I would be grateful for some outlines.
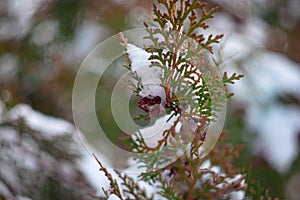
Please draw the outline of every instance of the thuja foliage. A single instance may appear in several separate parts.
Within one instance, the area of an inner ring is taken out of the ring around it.
[[[163,137],[158,143],[156,147],[150,147],[143,141],[143,137],[139,134],[134,138],[129,138],[128,144],[131,150],[143,156],[138,157],[147,165],[155,168],[154,163],[159,166],[172,157],[163,158],[159,155],[166,154],[173,154],[174,146],[178,147],[182,142],[185,144],[191,142],[191,155],[197,156],[199,147],[203,144],[206,134],[206,129],[210,122],[216,120],[218,111],[221,111],[226,100],[232,96],[227,89],[227,84],[231,84],[240,79],[242,75],[233,74],[229,77],[226,72],[222,75],[212,61],[210,57],[213,52],[212,44],[217,44],[224,35],[210,35],[206,38],[202,32],[209,28],[206,20],[211,19],[218,8],[207,9],[206,3],[195,1],[179,0],[181,1],[158,1],[158,5],[154,4],[153,12],[154,14],[153,21],[144,23],[148,34],[145,38],[151,41],[153,44],[146,47],[147,52],[151,55],[148,59],[152,61],[150,67],[156,67],[162,70],[161,85],[165,91],[165,103],[162,105],[171,118],[178,115],[169,129],[164,130]],[[141,84],[137,84],[135,90],[138,97],[143,85],[138,76],[133,77]],[[157,102],[142,101],[138,103],[151,105]],[[175,128],[179,123],[182,128],[178,133]],[[170,138],[172,138],[173,148],[169,148]],[[184,125],[188,127],[188,131],[183,131]],[[154,100],[155,96],[145,98]],[[123,37],[124,47],[127,42]]]
[[[224,142],[223,136],[216,147],[207,155],[203,156],[201,150],[206,141],[208,127],[210,123],[217,121],[218,115],[227,99],[234,95],[227,90],[228,84],[232,84],[243,76],[235,73],[230,76],[226,73],[221,74],[217,65],[211,58],[214,53],[214,48],[220,41],[223,35],[208,35],[207,37],[203,34],[209,27],[206,20],[213,18],[213,14],[217,12],[217,8],[208,9],[207,4],[196,0],[158,0],[153,6],[153,20],[144,24],[148,35],[144,39],[150,41],[151,45],[144,47],[149,55],[151,66],[162,71],[158,86],[164,89],[164,94],[150,95],[146,96],[141,94],[145,87],[141,77],[129,65],[127,69],[132,70],[132,76],[136,83],[132,82],[132,86],[139,100],[138,106],[144,110],[145,114],[135,119],[151,119],[151,108],[158,110],[156,117],[162,117],[161,110],[165,111],[171,126],[163,130],[162,138],[158,140],[156,146],[149,146],[145,141],[141,133],[124,139],[130,151],[137,153],[135,159],[139,166],[148,169],[140,175],[137,181],[125,174],[117,172],[119,183],[98,160],[101,169],[106,175],[110,182],[110,190],[104,190],[107,199],[111,193],[122,199],[186,199],[190,200],[199,199],[224,199],[231,198],[235,191],[246,191],[245,176],[240,169],[235,169],[231,160],[238,158],[241,146],[232,146]],[[146,190],[138,184],[142,181],[157,191],[148,195]],[[126,37],[121,36],[123,46],[128,46]],[[178,149],[183,151],[178,159]]]
[[[149,47],[147,51],[152,54],[151,58],[153,66],[157,66],[163,69],[163,85],[166,90],[166,94],[167,104],[175,104],[188,105],[189,109],[188,114],[205,118],[209,121],[216,117],[216,112],[220,110],[223,102],[233,94],[226,93],[227,84],[239,79],[243,76],[235,74],[229,77],[225,73],[222,78],[220,73],[210,66],[209,58],[207,58],[209,53],[213,54],[213,50],[212,45],[219,42],[223,35],[209,35],[206,39],[202,32],[210,27],[205,21],[212,17],[218,8],[213,8],[207,11],[207,4],[197,1],[182,1],[158,1],[160,9],[154,4],[154,24],[151,23],[152,26],[158,25],[158,28],[154,28],[145,23],[149,36],[147,38],[153,42],[153,46]],[[176,95],[172,99],[172,93]]]

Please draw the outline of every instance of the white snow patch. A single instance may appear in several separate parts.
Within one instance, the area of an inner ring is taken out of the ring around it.
[[[119,197],[114,194],[113,194],[109,196],[108,200],[121,200]]]
[[[254,85],[253,89],[258,90],[260,96],[264,102],[270,101],[281,93],[290,93],[295,95],[300,96],[300,66],[290,60],[286,57],[280,54],[274,53],[264,53],[257,56],[245,65],[245,70],[249,73],[251,81]]]
[[[11,15],[15,16],[17,19],[14,23],[10,24],[10,27],[8,27],[10,34],[11,32],[13,36],[22,36],[24,35],[31,29],[32,25],[32,17],[39,7],[40,7],[42,0],[11,0],[10,2],[9,0],[8,11],[9,11]]]
[[[141,90],[139,94],[143,97],[152,96],[152,97],[159,96],[161,97],[163,103],[164,101],[165,103],[166,96],[164,88],[161,86],[162,82],[161,80],[162,76],[162,69],[158,67],[152,66],[150,66],[152,62],[148,59],[151,55],[151,54],[140,48],[132,44],[127,44],[127,47],[126,45],[128,55],[131,62],[131,70],[135,72],[141,80]]]
[[[241,191],[235,191],[230,193],[229,196],[230,200],[243,200],[245,197],[245,191],[239,190]],[[241,174],[237,174],[234,178],[226,178],[226,181],[228,181],[228,183],[234,183],[232,182],[236,181],[242,177],[242,175]],[[244,179],[241,183],[241,185],[245,186],[243,185],[245,185],[245,181]]]
[[[286,172],[290,167],[297,156],[298,148],[298,144],[297,139],[300,128],[300,112],[299,108],[285,106],[274,104],[267,109],[259,107],[251,107],[247,115],[246,121],[251,128],[259,133],[259,137],[256,143],[255,152],[258,153],[263,153],[264,157],[271,164],[280,172]]]
[[[25,104],[17,104],[13,109],[8,112],[8,116],[10,120],[16,120],[22,118],[24,119],[28,126],[29,125],[33,130],[40,131],[38,132],[49,134],[48,136],[53,136],[62,135],[68,133],[73,133],[74,129],[73,125],[65,120],[45,115],[32,109],[31,107]]]
[[[159,139],[160,141],[163,137],[163,133],[165,129],[166,130],[170,128],[177,119],[178,118],[174,116],[167,122],[168,118],[169,120],[170,115],[167,115],[163,117],[156,120],[154,124],[151,126],[141,129],[140,132],[144,139],[146,144],[150,147],[154,147],[157,146]]]
[[[230,198],[228,199],[233,200],[244,200],[245,198],[245,192],[243,191],[236,191],[231,193],[230,194]]]

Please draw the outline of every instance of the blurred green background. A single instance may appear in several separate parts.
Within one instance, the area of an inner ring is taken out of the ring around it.
[[[42,113],[65,119],[72,122],[72,89],[77,71],[82,61],[95,46],[108,37],[132,28],[143,27],[142,22],[151,11],[152,1],[124,0],[7,0],[0,0],[0,94],[3,101],[10,102],[9,107],[21,103],[26,103]],[[272,0],[226,1],[210,0],[209,6],[220,6],[220,11],[212,25],[216,24],[220,29],[230,33],[227,38],[238,35],[247,38],[256,45],[246,43],[242,39],[238,45],[244,45],[248,52],[239,57],[226,60],[226,68],[233,66],[247,77],[248,73],[249,60],[253,59],[262,52],[275,53],[282,56],[298,68],[299,73],[300,59],[300,2],[296,0]],[[226,127],[230,134],[228,140],[235,144],[246,143],[246,148],[242,154],[242,158],[235,164],[240,167],[251,166],[251,177],[258,180],[263,187],[269,188],[272,195],[284,198],[287,192],[296,194],[295,187],[300,185],[300,157],[298,151],[300,140],[300,128],[296,132],[293,140],[298,143],[288,168],[284,170],[279,170],[266,158],[266,154],[256,148],[260,130],[249,128],[247,122],[247,113],[253,104],[245,101],[238,95],[228,103]],[[114,122],[110,109],[110,97],[111,90],[124,69],[111,69],[106,74],[105,78],[100,80],[97,96],[99,119],[102,126],[110,133],[112,138],[116,139],[120,131]],[[272,97],[276,104],[285,107],[292,106],[295,111],[299,111],[300,99],[298,82],[294,82],[294,88],[297,92],[281,92]],[[260,82],[253,85],[254,94],[248,93],[249,96],[258,95],[265,95],[255,91],[260,89]],[[295,116],[283,116],[288,119],[296,121],[300,118],[297,113]],[[264,34],[263,41],[257,37],[257,32]],[[281,130],[282,134],[273,137],[286,137],[285,130]],[[266,107],[273,103],[269,99],[267,105],[259,104]],[[231,90],[239,89],[239,82]],[[282,80],[275,76],[274,82]],[[227,22],[221,17],[226,16]],[[258,23],[264,25],[254,26]],[[289,79],[286,75],[283,79]],[[262,87],[265,82],[261,81]]]

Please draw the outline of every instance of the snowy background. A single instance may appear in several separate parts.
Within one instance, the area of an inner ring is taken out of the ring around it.
[[[142,27],[141,22],[150,11],[151,1],[124,0],[101,1],[89,0],[85,1],[69,0],[56,1],[48,0],[5,0],[0,2],[0,122],[0,197],[13,198],[11,195],[18,194],[15,198],[23,199],[30,194],[47,199],[53,199],[55,194],[65,195],[65,191],[72,191],[72,195],[65,198],[77,199],[82,195],[99,193],[106,183],[95,161],[78,140],[78,134],[72,124],[71,95],[75,76],[80,64],[94,46],[110,36],[131,28]],[[210,23],[211,27],[207,33],[222,33],[226,35],[221,44],[221,48],[215,54],[216,59],[221,65],[221,70],[232,72],[240,72],[246,76],[231,88],[235,95],[228,105],[226,127],[231,134],[230,138],[233,143],[246,143],[247,147],[238,166],[252,165],[252,176],[260,181],[263,186],[269,188],[272,195],[282,197],[287,196],[291,199],[299,199],[300,195],[297,187],[300,183],[300,158],[299,154],[300,130],[300,0],[254,0],[232,1],[210,0],[209,4],[221,6],[221,10]],[[109,93],[114,86],[120,73],[115,67],[107,73],[108,78],[99,82],[100,90],[97,97],[104,108],[109,106]],[[99,109],[99,119],[105,129],[112,133],[111,139],[117,138],[113,134],[119,131],[114,123],[110,109]],[[20,122],[25,130],[19,130]],[[38,174],[28,179],[30,174]],[[45,146],[37,145],[42,141]],[[52,186],[59,183],[60,187]]]

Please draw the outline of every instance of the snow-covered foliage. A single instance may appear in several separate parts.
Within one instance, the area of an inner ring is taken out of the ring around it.
[[[103,174],[99,172],[97,163],[93,158],[83,147],[73,125],[65,120],[48,116],[34,110],[29,106],[24,104],[20,104],[7,111],[0,100],[0,147],[0,197],[7,199],[18,199],[27,197],[30,199],[44,199],[51,195],[59,196],[68,199],[77,199],[81,198],[88,199],[93,199],[97,196],[103,196],[103,191],[99,188],[99,184],[106,188],[109,186]]]
[[[149,58],[150,58],[151,54],[140,48],[132,44],[127,44],[126,49],[127,47],[127,50],[128,56],[131,62],[131,70],[137,74],[137,75],[140,79],[140,85],[141,90],[138,94],[142,97],[154,97],[159,96],[161,99],[162,103],[166,103],[166,96],[164,88],[162,86],[162,69],[158,67],[154,66],[151,66],[151,62]]]
[[[220,74],[215,63],[210,62],[209,57],[214,51],[212,46],[218,43],[224,35],[210,35],[205,38],[202,34],[198,33],[199,29],[207,30],[208,26],[205,21],[213,16],[217,9],[206,10],[206,4],[195,1],[191,2],[187,1],[158,1],[154,6],[154,21],[157,27],[151,27],[146,23],[147,39],[151,40],[152,45],[147,46],[143,49],[132,44],[121,33],[122,44],[126,49],[129,62],[128,67],[132,73],[135,93],[138,99],[138,106],[147,113],[138,117],[138,119],[155,120],[152,126],[139,130],[136,134],[126,137],[123,141],[127,144],[130,151],[134,152],[132,168],[136,167],[146,169],[138,176],[117,172],[119,179],[115,179],[99,161],[100,168],[106,175],[110,182],[111,188],[105,192],[107,198],[114,194],[121,199],[199,199],[244,198],[242,191],[245,189],[245,176],[238,171],[234,171],[229,158],[238,156],[237,149],[231,148],[222,153],[210,155],[212,159],[199,154],[199,150],[206,141],[208,127],[211,121],[217,121],[217,112],[222,111],[224,101],[233,95],[227,92],[227,84],[232,84],[243,76],[236,74],[229,76],[225,73]],[[202,164],[207,160],[211,160],[211,164],[202,168]],[[153,110],[158,111],[152,119]],[[198,16],[198,12],[203,14]]]

